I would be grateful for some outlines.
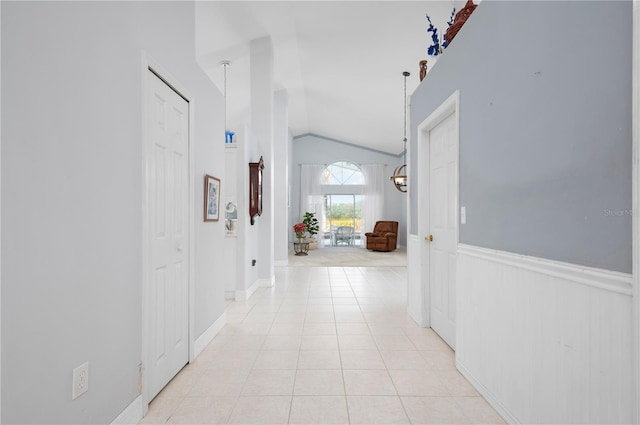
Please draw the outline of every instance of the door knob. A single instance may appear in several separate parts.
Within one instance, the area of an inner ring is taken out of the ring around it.
[[[428,235],[430,236],[425,237],[425,240],[431,242],[433,241],[433,235]]]
[[[181,245],[180,245],[177,247],[177,251],[180,252],[184,251],[183,250],[183,246]]]

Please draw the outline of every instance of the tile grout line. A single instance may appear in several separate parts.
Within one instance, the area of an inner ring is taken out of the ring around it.
[[[370,333],[373,340],[376,345],[378,354],[380,357],[384,366],[385,366],[385,371],[391,382],[393,386],[406,418],[409,424],[412,423],[407,410],[405,406],[401,396],[393,379],[389,370],[387,363],[381,353],[380,346],[372,334],[369,322],[364,315],[364,313],[362,313]],[[358,298],[356,297],[359,306],[361,309]],[[368,281],[365,275],[365,279]]]
[[[474,403],[467,403],[467,399],[485,400],[480,394],[468,395],[452,395],[455,394],[464,394],[465,388],[459,390],[457,384],[457,376],[440,373],[441,361],[446,363],[446,371],[449,371],[450,356],[437,357],[435,362],[431,362],[427,372],[431,374],[436,373],[437,381],[444,386],[442,395],[435,396],[423,395],[434,392],[427,388],[428,392],[422,392],[422,386],[419,379],[416,388],[408,387],[407,395],[401,396],[398,392],[398,388],[392,377],[391,372],[417,369],[420,365],[404,362],[398,363],[398,358],[391,356],[387,362],[382,356],[383,348],[387,348],[386,352],[401,351],[409,351],[417,353],[423,361],[430,356],[423,356],[424,351],[436,353],[445,352],[444,348],[440,349],[438,344],[431,350],[431,336],[438,336],[430,332],[422,338],[423,329],[415,329],[401,314],[401,300],[396,296],[401,288],[398,283],[402,278],[402,273],[398,270],[386,268],[371,268],[340,267],[328,268],[318,268],[318,274],[313,271],[300,274],[282,276],[278,286],[283,285],[278,291],[272,291],[262,290],[256,293],[255,299],[247,303],[242,301],[232,302],[225,306],[226,311],[228,306],[242,319],[232,326],[240,328],[230,332],[226,338],[226,342],[216,347],[214,351],[231,352],[226,349],[231,343],[243,349],[235,350],[239,356],[257,349],[257,355],[252,360],[250,356],[236,357],[230,355],[231,365],[238,359],[243,367],[237,366],[228,369],[240,372],[248,366],[250,371],[240,383],[240,391],[237,396],[228,395],[227,403],[229,413],[219,417],[225,423],[232,423],[231,419],[247,421],[248,415],[256,412],[250,399],[261,395],[243,395],[243,391],[247,390],[249,379],[260,358],[260,353],[265,353],[266,343],[269,338],[280,336],[271,334],[276,324],[287,324],[300,323],[300,319],[296,317],[283,317],[284,322],[276,323],[282,316],[290,313],[282,311],[291,309],[284,307],[284,303],[296,306],[293,310],[299,309],[305,312],[302,318],[302,330],[297,330],[292,327],[282,334],[299,335],[301,340],[297,350],[297,360],[290,399],[287,413],[282,396],[278,410],[280,419],[284,424],[286,414],[288,423],[297,418],[292,416],[293,412],[293,399],[298,397],[302,399],[319,397],[313,394],[295,396],[295,387],[300,366],[302,340],[305,335],[305,326],[315,324],[308,321],[309,310],[329,311],[322,306],[319,310],[320,305],[329,305],[324,298],[328,295],[330,298],[334,329],[338,352],[340,369],[343,381],[344,401],[346,405],[348,422],[352,423],[351,414],[357,415],[357,411],[351,412],[347,401],[349,397],[346,390],[346,384],[344,363],[341,355],[342,351],[341,336],[338,325],[347,325],[347,333],[344,337],[346,343],[345,347],[348,351],[349,335],[360,335],[366,329],[370,337],[374,342],[373,349],[367,344],[365,349],[377,354],[381,360],[384,369],[394,388],[395,396],[400,402],[406,420],[413,423],[408,413],[409,409],[416,415],[430,414],[430,410],[424,413],[421,406],[416,412],[412,407],[416,399],[450,399],[454,404],[445,403],[448,412],[455,413],[469,423],[483,415],[488,415],[490,411],[474,414],[476,408]],[[315,410],[320,415],[329,414],[335,410],[331,407],[334,403],[327,404],[323,401]],[[346,306],[356,306],[362,316],[362,322],[352,322],[351,312],[354,308]],[[178,407],[172,408],[174,399],[168,406],[171,410],[168,416],[163,415],[162,420],[170,421],[177,412]],[[374,395],[367,395],[375,399],[370,402],[372,406],[381,404],[374,398],[379,397],[392,399],[387,395],[381,393]],[[289,361],[284,363],[278,362],[274,363],[276,370],[283,370],[291,367]],[[323,326],[313,330],[312,334],[326,334],[328,328]],[[189,390],[185,395],[178,393],[171,396],[183,401],[189,398]],[[249,337],[243,345],[242,337],[254,334],[254,338],[265,338],[257,345],[258,339],[253,340]],[[381,331],[380,338],[375,338],[371,331],[376,327]],[[274,395],[288,396],[283,393],[276,394],[270,391],[263,396]],[[339,310],[344,315],[340,322],[337,316]],[[402,335],[409,340],[409,344],[405,344],[401,339]],[[363,312],[363,307],[367,307],[369,312],[367,317]],[[242,413],[239,409],[241,399],[244,399]],[[263,318],[270,319],[266,314],[272,314],[271,320],[265,323]],[[257,318],[257,322],[253,320],[255,314],[265,316]],[[321,323],[328,317],[324,314],[320,317]],[[361,323],[365,326],[349,327],[356,323]],[[240,343],[232,342],[235,338],[240,338]],[[413,357],[407,357],[408,362],[413,362]],[[357,344],[353,346],[362,348],[363,344]],[[391,369],[392,364],[401,369]],[[503,423],[499,421],[499,414],[494,422]],[[402,388],[402,374],[399,383]],[[353,396],[357,396],[361,391],[357,391]],[[468,414],[463,407],[470,409]],[[396,411],[399,415],[400,410],[396,406]],[[336,300],[342,301],[338,304],[334,304]],[[304,302],[304,307],[300,309],[296,305],[302,306]],[[275,349],[283,347],[276,344]],[[281,356],[275,355],[277,361]],[[309,304],[313,299],[317,302]],[[212,380],[206,378],[205,383]],[[321,343],[320,348],[326,348]],[[199,365],[197,370],[203,370]],[[445,383],[451,381],[451,386]],[[328,284],[329,291],[325,291]],[[212,366],[207,363],[206,368]],[[324,393],[318,390],[318,394]],[[411,368],[403,369],[406,366]],[[244,322],[249,319],[249,323]],[[453,371],[455,375],[455,365]]]
[[[232,417],[234,412],[237,407],[243,392],[247,384],[249,377],[251,374],[259,356],[266,341],[266,338],[268,338],[270,329],[274,322],[272,321],[264,341],[263,341],[258,350],[258,354],[252,363],[249,369],[249,372],[245,378],[239,393],[225,423],[228,424]],[[255,307],[257,303],[254,303],[245,316],[241,322],[242,325],[249,314]],[[247,351],[252,351],[250,350],[244,350]]]
[[[342,380],[343,382],[344,398],[346,406],[347,416],[347,422],[351,425],[350,413],[347,395],[346,386],[346,382],[344,374],[344,367],[343,367],[341,351],[340,346],[340,340],[337,327],[337,321],[335,315],[335,307],[333,295],[333,288],[331,284],[331,277],[329,282],[331,294],[332,308],[334,316],[334,327],[336,331],[336,339],[338,347],[338,354],[340,362]],[[344,268],[342,268],[343,274],[344,272]],[[351,286],[349,281],[350,288]]]
[[[306,323],[306,317],[309,303],[310,291],[306,298],[305,309],[305,314],[302,325],[302,330],[300,338],[300,345],[298,348],[298,355],[294,377],[294,381],[293,384],[288,416],[287,421],[288,425],[291,421],[291,417],[293,406],[293,400],[295,393],[295,387],[297,380],[298,375],[300,358],[301,352],[301,347],[304,336],[304,330]]]

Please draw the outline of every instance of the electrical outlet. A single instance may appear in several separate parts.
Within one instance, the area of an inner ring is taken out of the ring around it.
[[[89,363],[87,362],[86,362],[73,370],[72,396],[72,400],[74,400],[89,389]]]

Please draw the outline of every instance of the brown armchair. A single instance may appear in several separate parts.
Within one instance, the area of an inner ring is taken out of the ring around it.
[[[366,248],[370,250],[379,251],[392,251],[396,249],[397,242],[398,222],[396,221],[377,221],[372,232],[365,233],[366,239]]]

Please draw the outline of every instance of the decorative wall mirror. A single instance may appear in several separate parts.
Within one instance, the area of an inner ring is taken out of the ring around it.
[[[260,216],[262,212],[263,174],[264,164],[263,159],[261,156],[259,162],[253,162],[249,163],[249,186],[250,184],[249,193],[249,206],[250,222],[252,226],[255,222],[255,215]]]

